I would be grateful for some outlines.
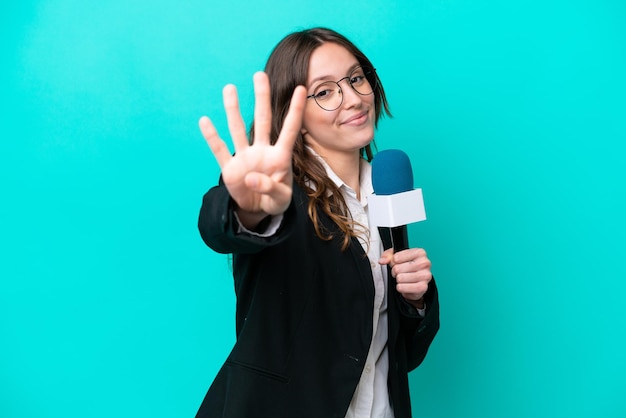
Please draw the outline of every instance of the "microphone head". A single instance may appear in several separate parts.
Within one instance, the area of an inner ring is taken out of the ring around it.
[[[382,151],[377,153],[372,161],[372,181],[375,195],[390,195],[409,191],[413,189],[413,174],[409,158],[407,154],[400,150],[391,149]]]

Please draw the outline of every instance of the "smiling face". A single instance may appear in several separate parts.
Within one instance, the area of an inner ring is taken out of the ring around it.
[[[327,111],[318,106],[313,98],[308,99],[305,109],[302,128],[302,132],[306,143],[312,147],[317,153],[329,160],[348,157],[353,158],[359,156],[359,150],[369,144],[374,137],[375,121],[375,94],[361,95],[351,88],[347,78],[340,83],[343,101],[340,107],[332,111]],[[336,81],[348,76],[359,64],[358,60],[344,47],[334,43],[324,43],[312,52],[310,59],[306,88],[308,95],[312,94],[318,85],[326,81]]]

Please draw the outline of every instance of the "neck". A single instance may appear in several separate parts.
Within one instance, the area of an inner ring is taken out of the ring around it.
[[[353,154],[345,154],[343,153],[331,155],[324,155],[322,156],[333,171],[343,182],[357,193],[357,197],[360,197],[360,156],[357,150],[357,152]]]

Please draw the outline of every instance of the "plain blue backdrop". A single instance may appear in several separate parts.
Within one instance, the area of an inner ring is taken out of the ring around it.
[[[288,32],[316,25],[329,26],[347,35],[372,59],[384,83],[395,118],[383,120],[376,138],[379,149],[401,148],[411,156],[416,186],[423,188],[429,220],[410,227],[412,245],[427,248],[441,292],[442,328],[424,364],[410,376],[415,415],[423,418],[524,417],[626,417],[624,278],[626,95],[626,6],[622,0],[514,0],[320,1],[308,3],[269,1],[93,1],[48,0],[4,3],[0,8],[1,81],[0,144],[0,417],[192,417],[234,340],[234,295],[228,259],[206,248],[197,234],[196,219],[203,193],[217,181],[219,169],[196,127],[199,116],[209,114],[227,139],[220,89],[228,82],[238,85],[245,117],[249,122],[253,107],[251,75],[262,68],[271,48]]]

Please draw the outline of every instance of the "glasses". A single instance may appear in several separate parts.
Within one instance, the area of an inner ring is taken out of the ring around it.
[[[345,79],[354,91],[360,95],[369,95],[373,93],[373,87],[368,80],[374,78],[375,84],[375,69],[367,67],[356,67],[348,76],[336,81],[327,81],[319,84],[311,95],[307,96],[307,99],[313,98],[319,107],[327,111],[333,111],[339,108],[343,101],[343,95],[340,83]]]

